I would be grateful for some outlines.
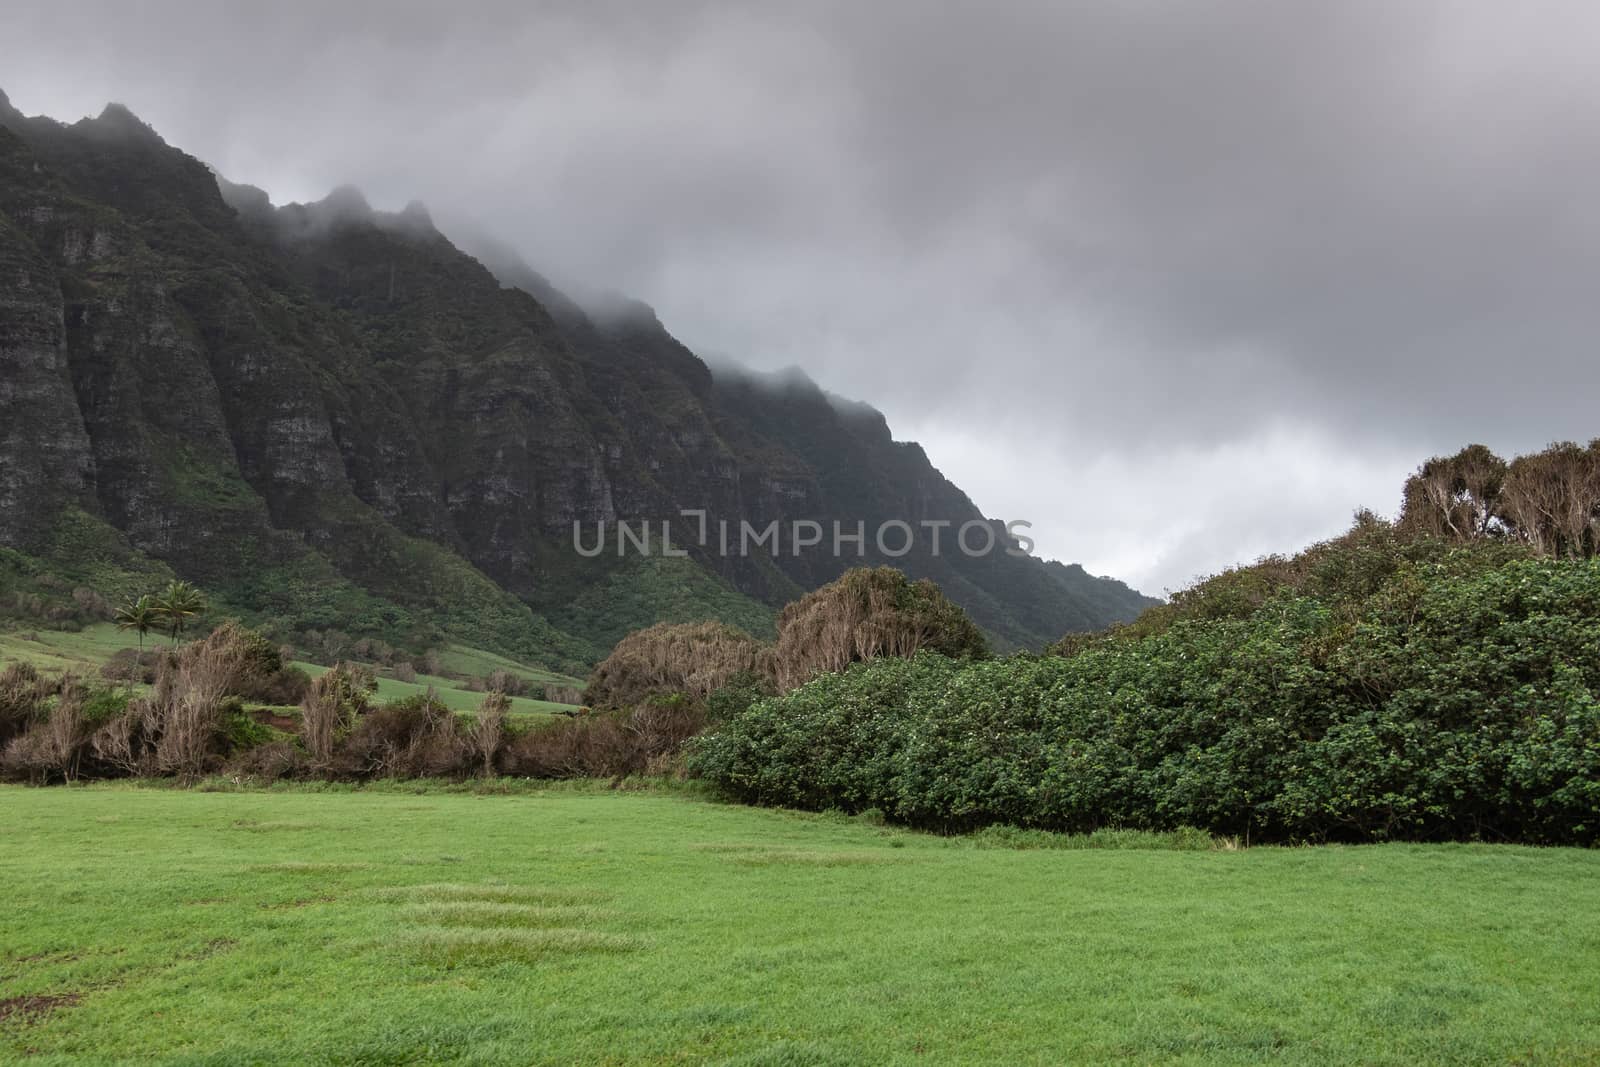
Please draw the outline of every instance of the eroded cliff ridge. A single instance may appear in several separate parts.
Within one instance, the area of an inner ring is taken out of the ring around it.
[[[915,444],[895,441],[879,412],[829,395],[798,373],[769,377],[708,368],[642,305],[620,300],[600,313],[583,310],[509,253],[490,257],[494,271],[450,242],[418,204],[397,213],[375,212],[354,189],[339,189],[317,204],[274,207],[261,191],[225,182],[118,105],[72,126],[21,115],[0,95],[0,579],[18,589],[85,585],[112,596],[169,570],[199,582],[227,605],[298,635],[336,634],[417,643],[448,637],[557,664],[581,665],[628,627],[712,615],[758,631],[770,625],[773,607],[859,563],[889,562],[937,582],[1004,646],[1030,646],[1132,617],[1151,602],[1123,585],[1073,567],[995,552],[977,558],[917,543],[910,554],[886,560],[869,536],[864,555],[737,553],[701,546],[687,507],[736,524],[950,522],[954,528],[983,516]],[[573,550],[573,524],[668,519],[687,558],[583,556]]]

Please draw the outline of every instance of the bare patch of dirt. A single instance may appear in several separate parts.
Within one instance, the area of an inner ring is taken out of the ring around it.
[[[0,1000],[0,1024],[19,1022],[23,1024],[35,1023],[53,1011],[74,1006],[82,1000],[82,994],[76,993],[24,996]]]

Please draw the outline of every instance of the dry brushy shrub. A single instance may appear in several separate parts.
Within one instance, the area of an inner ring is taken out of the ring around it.
[[[177,649],[154,652],[153,690],[149,696],[130,702],[126,711],[91,731],[84,740],[98,770],[140,776],[164,774],[193,777],[218,764],[229,746],[224,729],[227,710],[242,694],[277,694],[280,686],[299,684],[284,669],[280,651],[258,634],[230,621],[221,625],[208,636]]]
[[[526,695],[530,684],[522,677],[510,671],[503,669],[496,669],[488,675],[485,681],[489,692],[498,692],[510,696],[519,696]]]
[[[426,695],[384,705],[364,713],[337,752],[334,769],[340,777],[363,779],[457,776],[464,775],[474,756],[473,746],[462,735],[454,715],[431,691]]]
[[[354,729],[360,717],[368,710],[372,693],[376,690],[376,681],[370,671],[359,665],[339,662],[311,684],[301,706],[301,736],[314,770],[325,772],[333,769],[338,742],[345,734]]]
[[[69,782],[77,779],[91,730],[84,708],[86,692],[81,682],[69,674],[56,685],[57,696],[42,720],[36,720],[27,732],[12,738],[5,746],[0,765],[6,776],[46,782],[58,777]]]
[[[53,765],[51,769],[58,771],[69,782],[75,780],[91,731],[89,722],[84,713],[85,689],[76,678],[69,677],[63,680],[56,700],[44,728],[48,741],[48,754]]]
[[[300,749],[291,741],[275,741],[245,749],[228,764],[228,771],[234,775],[269,782],[289,778],[298,777],[304,768],[305,758]]]
[[[101,668],[101,675],[105,680],[133,684],[153,684],[160,661],[166,652],[156,649],[142,651],[132,648],[124,648],[115,653]]]
[[[410,661],[402,661],[395,664],[392,670],[393,677],[397,680],[405,683],[412,684],[416,682],[417,674],[415,666]]]
[[[619,713],[604,713],[533,728],[514,741],[508,749],[506,761],[508,773],[531,778],[573,778],[610,776],[617,773],[614,768],[627,765],[630,746]]]
[[[618,777],[647,772],[675,754],[686,740],[704,726],[703,711],[683,699],[646,704],[628,712],[609,712],[572,718],[528,731],[508,746],[504,762],[509,773],[538,778]]]
[[[781,691],[798,687],[819,673],[840,671],[852,663],[882,657],[910,658],[923,649],[958,658],[981,658],[987,655],[987,643],[978,627],[929,580],[912,581],[894,567],[857,568],[785,607],[780,615],[774,659],[776,680]]]
[[[575,706],[583,704],[586,695],[582,688],[574,686],[546,684],[543,691],[542,698],[547,701],[555,703]]]
[[[35,722],[43,717],[45,704],[54,691],[55,683],[44,678],[32,664],[18,661],[0,672],[0,747],[26,732]]]
[[[286,665],[270,673],[251,677],[236,695],[247,701],[280,707],[291,707],[299,704],[309,691],[312,680],[309,674],[300,668]]]
[[[593,672],[584,693],[590,703],[597,708],[622,709],[643,705],[652,699],[678,694],[697,704],[737,675],[750,672],[769,674],[771,670],[771,650],[749,635],[720,621],[682,624],[661,623],[626,636]]]
[[[496,760],[505,742],[506,725],[510,709],[510,699],[504,692],[495,691],[488,694],[480,706],[469,732],[469,736],[476,755],[482,762],[484,776],[489,777],[494,775]]]
[[[157,735],[152,720],[150,702],[136,700],[127,712],[112,719],[93,733],[90,738],[90,748],[96,762],[110,771],[133,777],[147,777],[156,774],[154,750]]]
[[[155,764],[158,772],[189,777],[200,774],[216,751],[224,699],[238,689],[242,679],[252,670],[256,636],[233,624],[225,624],[203,640],[193,642],[162,662],[158,670],[155,695],[150,706],[159,736],[155,748]]]

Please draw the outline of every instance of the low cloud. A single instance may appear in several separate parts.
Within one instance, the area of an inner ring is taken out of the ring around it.
[[[1359,505],[1392,512],[1404,471],[1428,455],[1479,439],[1506,452],[1599,434],[1596,302],[1588,292],[1600,261],[1600,76],[1591,59],[1600,10],[1577,2],[1509,6],[1363,1],[1316,6],[1256,2],[1096,4],[592,3],[232,5],[51,5],[21,0],[0,49],[6,88],[21,109],[72,118],[119,98],[178,145],[282,201],[315,201],[347,182],[390,211],[421,198],[448,234],[453,220],[491,232],[557,281],[643,298],[685,342],[767,370],[797,364],[829,390],[875,403],[991,514],[1038,520],[1040,549],[1156,587],[1335,532]]]

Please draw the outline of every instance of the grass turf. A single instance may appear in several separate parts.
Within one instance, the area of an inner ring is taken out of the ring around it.
[[[100,623],[72,632],[41,629],[0,630],[0,666],[15,660],[26,661],[41,669],[54,672],[67,670],[97,678],[101,666],[121,649],[135,647],[137,639],[133,634],[122,631],[110,623]],[[145,649],[152,649],[166,644],[167,639],[151,632],[145,639]]]
[[[185,1063],[712,1063],[743,1064],[1170,1062],[1600,1062],[1600,853],[1482,845],[1196,851],[1013,849],[897,832],[843,819],[732,807],[661,794],[550,792],[496,797],[427,790],[215,793],[103,786],[0,791],[0,1059]]]
[[[437,700],[454,712],[476,712],[487,694],[460,688],[461,682],[442,677],[418,674],[415,684],[388,677],[378,677],[376,697],[379,704],[426,694],[431,687]],[[510,697],[510,714],[520,719],[545,719],[557,713],[573,711],[573,706],[522,697]],[[292,663],[314,678],[326,672],[330,668],[303,661]]]

